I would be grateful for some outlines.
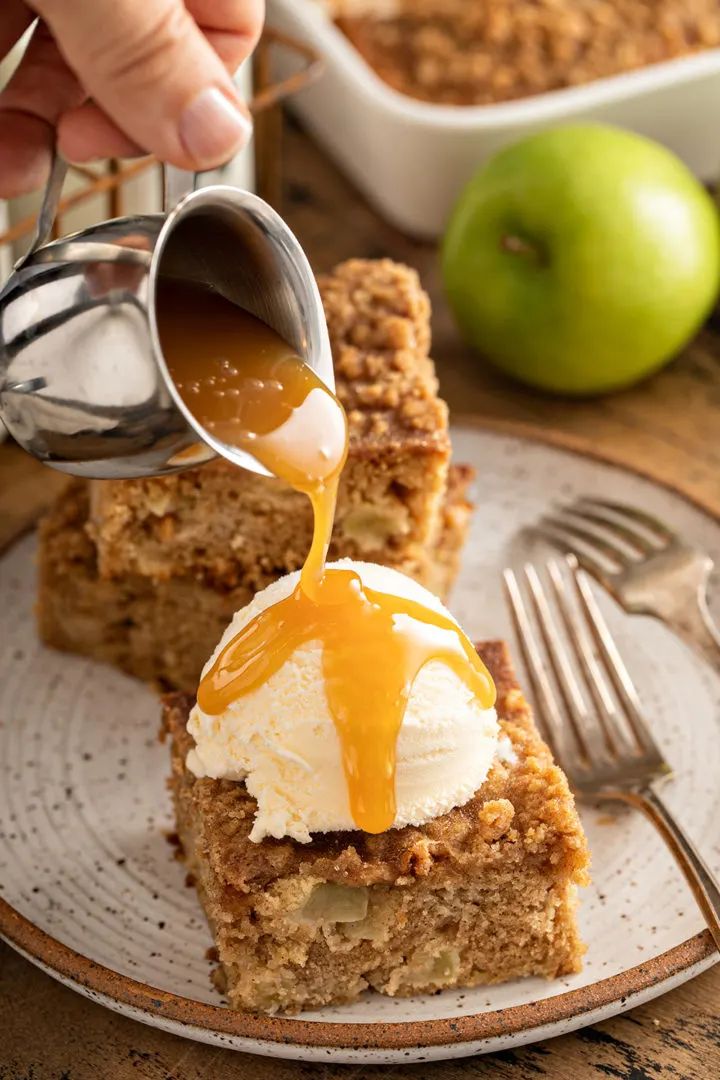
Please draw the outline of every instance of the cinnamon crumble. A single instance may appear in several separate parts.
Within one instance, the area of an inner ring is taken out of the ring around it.
[[[402,93],[430,102],[460,105],[488,104],[531,96],[564,87],[582,84],[720,45],[720,6],[716,0],[446,0],[397,0],[376,5],[370,0],[337,0],[331,6],[339,27],[385,82]]]

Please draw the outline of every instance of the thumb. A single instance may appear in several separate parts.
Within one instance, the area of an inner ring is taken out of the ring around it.
[[[171,164],[198,171],[222,165],[249,140],[253,125],[222,62],[180,0],[45,0],[34,0],[33,6],[49,26],[64,57],[88,94],[133,142]],[[253,35],[243,23],[244,0],[227,0],[220,6],[234,15],[229,31],[248,43],[240,55],[249,51]]]

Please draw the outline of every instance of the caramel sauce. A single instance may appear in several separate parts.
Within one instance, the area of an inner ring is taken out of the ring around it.
[[[205,428],[224,443],[250,451],[268,470],[311,498],[314,516],[313,542],[298,584],[291,595],[256,616],[227,644],[201,682],[196,700],[205,714],[219,715],[236,699],[253,691],[274,674],[304,642],[320,641],[327,699],[339,737],[352,817],[358,827],[373,834],[387,830],[395,818],[395,765],[397,737],[416,674],[431,660],[442,660],[461,678],[486,709],[495,702],[493,682],[469,640],[454,621],[424,605],[367,588],[353,570],[324,568],[333,522],[339,476],[347,455],[347,424],[342,406],[283,339],[258,319],[205,287],[165,280],[157,288],[158,331],[168,369],[186,405]]]
[[[164,279],[158,282],[156,304],[159,337],[168,368],[182,399],[199,422],[216,439],[251,453],[268,471],[310,497],[315,521],[312,547],[303,569],[303,585],[309,592],[321,576],[332,529],[339,477],[347,454],[347,422],[341,404],[282,337],[256,317],[207,288],[190,283]]]

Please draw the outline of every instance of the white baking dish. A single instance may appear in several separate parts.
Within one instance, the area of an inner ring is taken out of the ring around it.
[[[268,0],[268,24],[307,43],[323,56],[327,68],[321,79],[292,98],[292,105],[310,129],[387,219],[412,235],[432,238],[442,232],[456,195],[478,166],[500,147],[542,128],[572,121],[600,121],[621,125],[656,139],[674,150],[704,181],[720,177],[720,49],[715,49],[590,83],[521,100],[487,106],[444,106],[428,104],[397,93],[379,78],[314,0]],[[283,76],[294,62],[277,52]]]

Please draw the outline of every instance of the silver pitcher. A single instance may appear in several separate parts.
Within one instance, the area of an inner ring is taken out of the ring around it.
[[[155,304],[157,279],[166,276],[210,285],[232,301],[265,321],[291,344],[328,387],[334,387],[331,353],[321,301],[312,271],[300,245],[280,216],[258,196],[229,186],[214,186],[188,192],[187,174],[167,171],[180,199],[168,213],[121,217],[47,244],[66,168],[58,157],[54,164],[39,217],[36,240],[0,293],[0,416],[17,442],[38,459],[61,471],[87,477],[114,478],[160,475],[202,463],[219,454],[254,472],[267,473],[254,456],[217,440],[201,426],[183,402],[169,374],[158,339]],[[175,202],[166,185],[166,207]]]

